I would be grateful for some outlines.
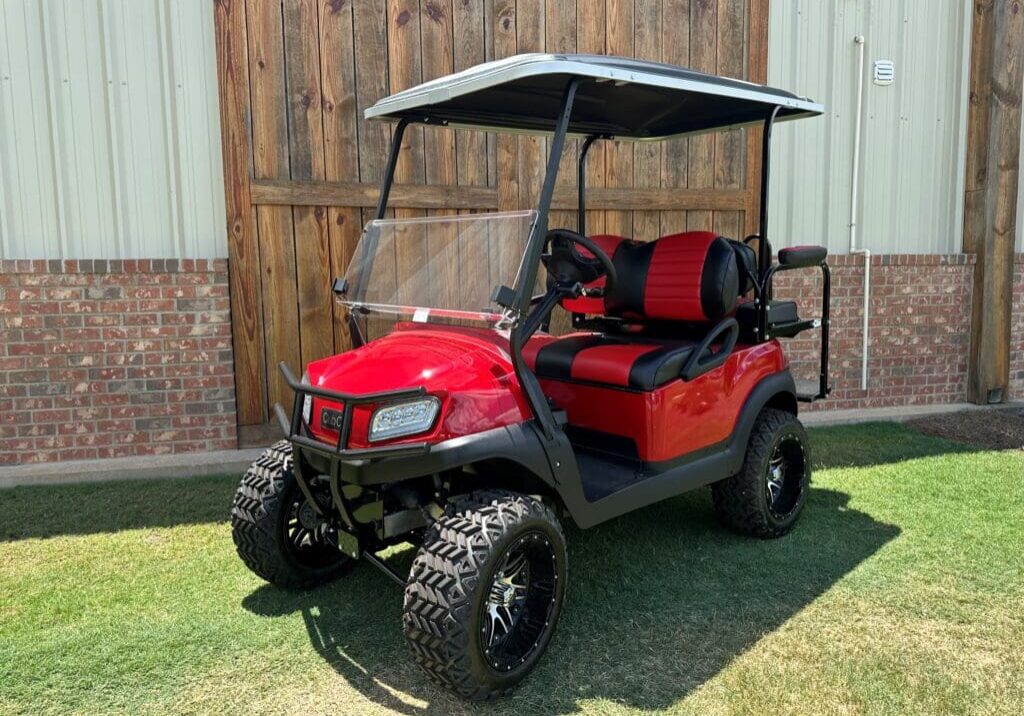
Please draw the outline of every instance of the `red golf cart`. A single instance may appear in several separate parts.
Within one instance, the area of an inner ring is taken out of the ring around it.
[[[774,264],[767,234],[769,143],[774,122],[820,114],[822,107],[784,91],[661,64],[605,56],[523,55],[479,66],[385,98],[366,111],[367,118],[397,121],[375,219],[367,225],[346,276],[335,281],[334,292],[350,311],[354,350],[308,364],[301,379],[280,366],[296,396],[290,412],[275,408],[288,438],[269,449],[243,477],[231,510],[234,541],[245,564],[262,578],[284,587],[309,588],[337,577],[359,559],[381,570],[405,588],[403,627],[414,659],[432,679],[471,699],[505,692],[530,672],[551,639],[566,589],[567,555],[560,519],[585,528],[687,491],[710,485],[717,514],[726,526],[753,537],[776,538],[791,530],[804,505],[811,472],[807,438],[797,416],[798,402],[827,396],[829,270],[821,246],[781,249]],[[644,242],[620,236],[586,234],[584,165],[589,147],[601,140],[656,140],[747,125],[764,127],[760,232],[740,242],[708,231],[687,231]],[[389,219],[385,212],[404,131],[412,124],[548,134],[549,158],[536,208],[531,211]],[[549,210],[566,137],[579,137],[577,226],[549,226]],[[773,297],[772,281],[777,272],[807,267],[823,271],[824,287],[821,316],[802,319],[794,302]],[[798,388],[778,339],[810,329],[821,330],[820,380]],[[409,574],[400,575],[376,553],[402,541],[418,549]],[[553,312],[571,313],[571,333],[549,333]]]

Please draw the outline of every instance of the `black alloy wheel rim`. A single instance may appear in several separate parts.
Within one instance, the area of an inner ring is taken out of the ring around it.
[[[339,551],[336,531],[322,516],[317,513],[301,493],[297,492],[288,509],[284,527],[285,544],[291,557],[300,565],[315,569],[329,566],[339,559]]]
[[[488,665],[499,673],[508,672],[524,663],[538,649],[549,628],[557,597],[558,577],[557,558],[554,547],[546,536],[539,532],[530,532],[521,536],[508,548],[493,574],[483,601],[481,616],[480,642]]]
[[[805,454],[800,440],[794,436],[785,436],[776,445],[769,460],[766,473],[766,495],[769,511],[776,520],[784,520],[792,514],[799,504],[804,487],[804,479],[806,472]]]

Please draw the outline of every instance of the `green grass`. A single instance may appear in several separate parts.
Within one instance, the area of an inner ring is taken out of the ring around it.
[[[400,630],[401,592],[382,575],[362,565],[340,582],[308,593],[289,593],[264,585],[236,559],[225,520],[236,478],[224,478],[0,490],[0,714],[82,713],[586,714],[1019,714],[1024,712],[1024,454],[975,451],[887,423],[813,431],[812,440],[818,464],[808,508],[794,534],[771,543],[741,539],[715,526],[706,490],[678,498],[585,532],[569,528],[571,592],[555,637],[539,667],[511,697],[473,708],[430,686],[407,658]],[[412,555],[407,549],[389,558],[405,568]]]

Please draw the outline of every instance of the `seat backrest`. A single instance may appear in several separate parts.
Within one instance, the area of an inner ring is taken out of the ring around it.
[[[719,321],[733,310],[742,285],[739,258],[732,242],[711,232],[695,231],[665,236],[651,242],[639,242],[611,236],[592,237],[611,256],[616,267],[617,282],[612,292],[603,298],[583,298],[563,301],[563,306],[571,312],[611,316],[639,320],[646,319],[691,322]],[[594,284],[603,285],[603,278]]]

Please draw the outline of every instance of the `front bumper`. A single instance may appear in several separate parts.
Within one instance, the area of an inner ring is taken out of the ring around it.
[[[289,441],[308,456],[313,464],[324,473],[333,477],[344,472],[351,472],[345,468],[359,468],[376,461],[398,457],[420,457],[430,452],[431,446],[428,442],[406,443],[367,448],[347,448],[351,432],[353,408],[358,405],[387,402],[426,395],[426,389],[422,386],[397,390],[355,395],[315,387],[297,380],[283,361],[280,369],[287,383],[294,392],[291,419],[279,404],[275,406],[275,413]],[[322,398],[343,405],[343,414],[337,442],[333,444],[317,438],[302,417],[302,406],[306,396]]]

